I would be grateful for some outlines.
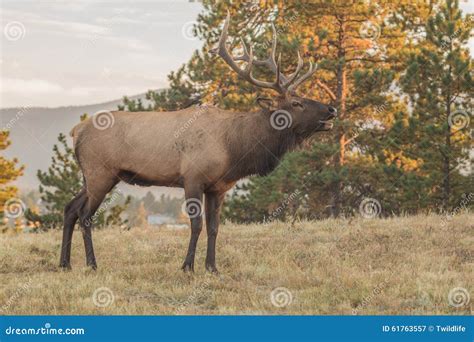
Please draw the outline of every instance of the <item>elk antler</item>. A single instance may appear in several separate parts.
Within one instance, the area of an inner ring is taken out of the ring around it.
[[[252,47],[248,48],[243,38],[240,39],[243,47],[243,54],[237,57],[233,57],[226,47],[226,42],[228,34],[228,29],[230,21],[230,13],[228,12],[217,48],[211,50],[211,53],[216,53],[240,76],[252,84],[262,88],[272,89],[282,94],[289,92],[294,92],[296,88],[314,74],[317,69],[310,61],[310,67],[308,72],[301,77],[297,78],[302,69],[304,62],[298,51],[298,63],[295,72],[288,76],[283,75],[280,71],[281,54],[275,61],[277,38],[277,33],[274,25],[272,23],[272,46],[270,54],[268,58],[264,60],[258,60],[254,58]],[[275,75],[277,79],[273,82],[268,82],[255,79],[252,74],[252,69],[254,65],[268,67]],[[243,61],[247,63],[245,69],[241,69],[236,63],[236,61]]]

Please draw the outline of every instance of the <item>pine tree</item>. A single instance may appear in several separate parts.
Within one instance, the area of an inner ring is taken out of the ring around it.
[[[191,105],[199,103],[199,93],[190,81],[184,79],[186,67],[182,66],[175,72],[172,71],[168,77],[170,84],[170,88],[162,90],[148,90],[145,97],[149,104],[146,107],[141,99],[131,100],[125,96],[123,99],[123,104],[118,106],[118,110],[126,110],[131,112],[144,111],[170,111],[182,109],[190,106]]]
[[[400,105],[390,89],[401,69],[400,55],[404,49],[399,49],[407,35],[397,21],[400,10],[404,13],[428,15],[427,5],[415,9],[407,2],[400,9],[387,2],[382,6],[367,3],[349,4],[337,1],[320,4],[306,4],[280,5],[277,20],[283,27],[289,18],[298,17],[298,21],[292,21],[286,33],[292,39],[282,44],[289,49],[297,44],[302,45],[306,55],[313,56],[319,63],[320,72],[316,74],[313,84],[308,83],[301,93],[335,104],[338,108],[338,117],[335,129],[328,135],[319,135],[305,151],[295,153],[301,156],[293,159],[301,165],[285,162],[269,176],[270,182],[254,180],[255,184],[246,184],[235,193],[226,213],[240,211],[234,206],[241,205],[248,217],[250,208],[267,205],[267,210],[260,208],[268,214],[271,203],[281,203],[285,197],[298,190],[304,195],[299,204],[307,208],[308,217],[324,217],[330,214],[337,217],[341,212],[352,213],[357,208],[362,198],[369,195],[380,197],[375,190],[378,183],[384,184],[380,176],[384,177],[382,159],[373,159],[367,152],[368,147],[374,144],[376,137],[368,133],[374,125],[390,127],[394,114]],[[263,195],[269,185],[275,190]],[[256,200],[245,205],[252,197]],[[288,178],[295,178],[294,182],[288,182]]]
[[[82,188],[82,174],[78,164],[75,159],[73,149],[67,145],[66,136],[61,133],[58,137],[58,144],[54,144],[53,151],[52,163],[47,171],[38,170],[37,175],[40,182],[39,191],[41,195],[41,201],[47,212],[42,215],[33,213],[28,210],[27,217],[32,221],[38,221],[43,229],[58,227],[62,224],[63,214],[64,208]]]
[[[396,4],[389,2],[370,4],[366,2],[353,4],[337,1],[320,4],[299,4],[280,6],[288,18],[297,16],[300,20],[289,25],[288,35],[295,35],[294,41],[300,40],[304,48],[319,62],[320,72],[315,75],[314,84],[308,83],[304,94],[327,102],[333,100],[339,109],[337,125],[330,134],[317,136],[318,143],[312,145],[310,153],[302,153],[302,163],[313,167],[298,175],[306,181],[300,185],[300,190],[308,195],[303,204],[308,206],[316,217],[328,215],[328,209],[335,217],[341,213],[350,214],[357,210],[362,199],[367,196],[380,198],[387,214],[399,211],[401,202],[397,200],[390,200],[387,196],[400,179],[405,176],[406,169],[385,165],[387,157],[375,158],[370,148],[377,145],[383,151],[390,146],[391,141],[378,142],[379,136],[374,132],[389,130],[399,112],[406,113],[407,109],[398,93],[399,78],[404,66],[405,55],[414,49],[416,35],[420,30],[420,22],[424,22],[436,6],[436,2],[414,4],[408,1],[401,1]],[[296,188],[287,188],[286,194],[294,192]],[[305,186],[311,191],[305,191],[301,186]],[[305,177],[309,171],[312,177]],[[279,184],[285,184],[284,177]],[[295,171],[303,169],[295,166]]]
[[[403,80],[403,86],[409,97],[414,110],[408,123],[412,144],[405,146],[408,152],[418,155],[424,161],[417,171],[425,176],[425,197],[430,199],[429,207],[447,210],[458,203],[463,192],[473,190],[472,173],[469,169],[471,145],[470,130],[470,119],[473,107],[474,83],[472,77],[472,62],[467,45],[473,25],[472,17],[463,16],[459,8],[458,1],[448,0],[425,24],[426,37],[420,42],[420,49],[409,56],[406,73]]]
[[[127,208],[131,201],[131,196],[127,196],[124,200],[117,200],[114,202],[118,203],[109,208],[108,207],[107,215],[103,215],[105,216],[103,220],[99,220],[96,224],[100,227],[116,226],[121,227],[129,225],[129,219],[127,218],[124,219],[123,216]]]

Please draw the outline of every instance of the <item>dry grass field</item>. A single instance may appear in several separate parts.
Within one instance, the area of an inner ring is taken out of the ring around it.
[[[433,314],[472,314],[474,299],[468,300],[474,283],[474,214],[459,214],[445,225],[441,216],[421,216],[391,219],[328,220],[317,222],[300,222],[292,229],[283,223],[241,226],[228,224],[222,226],[218,240],[217,259],[221,274],[217,276],[206,273],[204,267],[206,236],[204,229],[199,242],[194,274],[184,274],[180,269],[188,242],[188,231],[151,228],[137,228],[127,231],[112,228],[93,232],[99,269],[95,272],[85,267],[84,249],[80,232],[75,231],[71,271],[59,271],[58,266],[61,231],[40,234],[0,235],[0,314],[240,314],[323,314],[363,315],[396,314],[418,315]]]

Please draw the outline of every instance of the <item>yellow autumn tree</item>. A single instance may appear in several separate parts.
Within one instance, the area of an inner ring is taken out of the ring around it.
[[[10,183],[16,180],[20,175],[21,177],[24,167],[22,166],[18,166],[18,160],[15,158],[11,159],[7,159],[4,155],[0,155],[0,217],[4,220],[4,210],[5,204],[9,201],[15,200],[18,194],[17,188]],[[4,130],[0,131],[0,151],[4,151],[10,146],[11,142],[9,139],[9,132]]]

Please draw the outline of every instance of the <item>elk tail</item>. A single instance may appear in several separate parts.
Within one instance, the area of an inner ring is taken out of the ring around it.
[[[76,143],[80,132],[82,127],[83,127],[84,122],[80,122],[72,128],[69,134],[73,139],[73,146],[76,146]]]

